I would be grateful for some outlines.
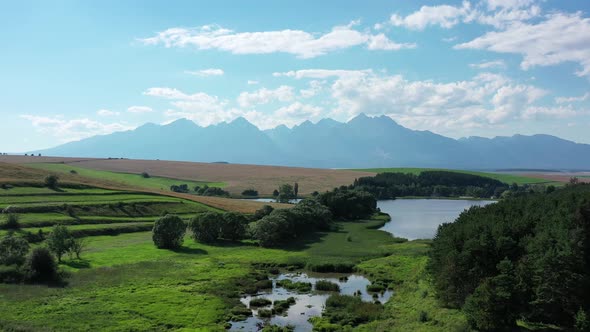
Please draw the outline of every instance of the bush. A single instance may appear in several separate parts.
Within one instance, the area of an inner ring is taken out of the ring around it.
[[[3,265],[0,265],[0,283],[19,283],[22,281],[24,277],[19,266],[15,265],[11,265],[7,266]]]
[[[272,301],[268,299],[264,298],[255,298],[250,300],[249,305],[252,307],[263,307],[268,306],[272,304]]]
[[[146,172],[142,172],[141,175],[142,178],[150,178],[150,175]]]
[[[194,217],[190,220],[188,227],[192,234],[193,239],[199,242],[207,243],[211,243],[215,241],[219,236],[220,232],[220,226],[223,221],[223,217],[222,214],[215,212],[208,212],[201,214]]]
[[[253,189],[247,189],[242,192],[243,197],[244,196],[258,197],[258,191]]]
[[[320,263],[310,262],[306,264],[306,269],[313,272],[324,273],[349,273],[354,272],[355,265],[352,263],[343,262],[331,263]]]
[[[39,247],[33,249],[27,258],[24,265],[25,277],[26,281],[31,282],[54,282],[59,280],[58,276],[57,265],[54,258],[49,250],[43,247]]]
[[[263,207],[255,211],[254,216],[254,220],[259,220],[266,216],[270,214],[274,209],[272,206],[268,205],[264,205]]]
[[[6,219],[4,223],[2,224],[0,228],[9,229],[19,229],[20,227],[19,218],[18,214],[10,213],[6,215]]]
[[[29,246],[28,242],[24,239],[16,236],[9,235],[0,239],[0,265],[22,265],[29,250]]]
[[[236,241],[240,240],[244,238],[246,233],[246,226],[248,222],[246,218],[242,215],[238,213],[232,212],[225,212],[222,216],[221,222],[219,226],[220,230],[219,233],[219,237],[227,240]]]
[[[57,189],[59,177],[55,175],[47,175],[44,180],[45,186],[46,186],[51,189]]]
[[[308,282],[293,282],[292,280],[288,279],[277,280],[276,285],[277,287],[281,287],[291,291],[295,291],[299,293],[307,293],[311,291],[312,289],[312,284]]]
[[[273,304],[273,310],[272,310],[274,314],[281,314],[287,311],[290,307],[296,303],[296,299],[294,297],[290,297],[285,300],[275,300]]]
[[[268,309],[262,309],[258,310],[258,316],[262,318],[268,318],[272,317],[272,311]]]
[[[358,297],[347,295],[334,294],[327,299],[325,304],[326,308],[323,317],[329,318],[330,322],[335,324],[355,326],[372,321],[378,318],[382,311],[382,305],[368,302],[364,302]]]
[[[325,280],[318,280],[315,285],[315,289],[318,291],[328,291],[339,292],[340,288],[338,284]]]
[[[152,239],[157,248],[162,249],[177,249],[182,245],[187,226],[180,217],[173,215],[167,215],[156,220],[152,230]]]
[[[55,225],[47,238],[47,243],[48,249],[56,255],[58,259],[58,263],[61,262],[61,257],[70,250],[71,243],[73,239],[73,237],[69,230],[65,226],[61,225]]]

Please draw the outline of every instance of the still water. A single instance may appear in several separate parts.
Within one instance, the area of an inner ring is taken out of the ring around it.
[[[295,327],[295,331],[312,331],[312,324],[308,321],[310,317],[321,316],[326,300],[333,292],[315,292],[315,283],[319,280],[327,280],[340,285],[340,294],[347,295],[352,295],[360,291],[362,301],[371,302],[378,300],[382,303],[387,302],[393,293],[389,290],[379,293],[373,298],[373,293],[367,292],[367,286],[371,283],[368,279],[360,275],[336,274],[319,274],[291,273],[289,274],[282,274],[277,277],[272,279],[273,283],[273,289],[253,296],[245,296],[240,300],[244,305],[249,306],[250,300],[256,298],[264,298],[272,301],[279,300],[285,300],[290,297],[296,298],[296,303],[288,309],[285,315],[276,315],[269,319],[262,319],[257,316],[258,312],[258,308],[252,308],[253,316],[242,322],[232,322],[231,331],[256,331],[265,324],[269,323],[282,326],[291,325]],[[276,286],[276,280],[289,279],[295,282],[310,282],[313,286],[313,291],[310,293],[302,294]],[[268,309],[273,306],[267,306],[262,309]]]
[[[386,200],[378,201],[377,205],[381,211],[390,215],[391,221],[385,224],[381,229],[390,233],[397,237],[406,238],[410,240],[419,239],[429,239],[433,238],[440,224],[448,222],[453,222],[464,210],[468,209],[472,206],[483,206],[496,202],[487,200],[455,200],[433,199],[397,199],[395,200]]]

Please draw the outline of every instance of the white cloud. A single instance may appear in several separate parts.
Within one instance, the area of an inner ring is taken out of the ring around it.
[[[541,107],[541,98],[546,95],[547,91],[531,85],[517,83],[502,75],[490,73],[482,73],[469,80],[441,83],[430,81],[410,81],[399,75],[378,75],[352,76],[335,79],[331,87],[331,95],[337,105],[329,115],[336,118],[349,118],[362,112],[375,115],[385,114],[414,129],[435,129],[440,132],[446,132],[451,134],[455,131],[470,128],[497,126],[543,115],[545,117],[563,117],[576,115],[575,110]]]
[[[248,108],[255,105],[264,104],[277,100],[283,102],[289,101],[293,100],[294,96],[293,87],[283,85],[275,89],[271,89],[263,88],[253,92],[243,92],[238,96],[237,101],[240,106],[244,108]]]
[[[460,23],[467,23],[476,22],[486,25],[491,25],[497,28],[502,28],[514,23],[523,22],[539,16],[541,13],[541,7],[534,5],[534,1],[520,0],[493,0],[488,2],[487,8],[477,7],[472,6],[470,1],[463,1],[461,6],[446,5],[430,6],[423,6],[418,10],[406,16],[402,16],[398,14],[391,15],[389,21],[378,25],[381,27],[388,25],[408,28],[414,30],[422,30],[430,26],[437,26],[446,29],[450,29]]]
[[[417,11],[404,17],[397,14],[392,14],[388,23],[394,26],[400,26],[416,30],[422,30],[429,26],[439,26],[446,29],[451,28],[460,22],[471,10],[470,2],[464,1],[461,7],[452,6],[450,5],[428,6],[423,6]]]
[[[392,41],[387,37],[383,34],[379,34],[370,37],[369,42],[367,48],[370,50],[396,50],[416,48],[416,43],[396,43]]]
[[[481,69],[500,68],[504,68],[506,67],[506,63],[502,60],[496,60],[492,61],[489,61],[472,64],[469,65],[470,67],[475,68]]]
[[[105,109],[101,109],[97,111],[97,115],[105,117],[110,116],[117,116],[121,113],[112,111]]]
[[[558,97],[555,99],[556,103],[562,104],[565,103],[569,103],[582,102],[588,100],[590,100],[590,93],[585,93],[584,95],[576,97]]]
[[[323,86],[325,82],[316,80],[313,80],[309,82],[309,88],[307,89],[302,89],[299,91],[302,98],[310,98],[318,94],[323,88]]]
[[[525,70],[537,66],[549,66],[567,62],[576,62],[582,67],[575,73],[579,76],[590,76],[590,19],[581,17],[581,13],[569,14],[558,13],[549,15],[547,19],[537,24],[527,24],[523,23],[511,25],[503,31],[489,32],[484,35],[466,43],[455,45],[456,49],[480,49],[494,52],[520,54],[524,57],[520,67]]]
[[[289,124],[286,119],[293,121],[302,120],[306,120],[319,117],[323,109],[321,107],[305,104],[298,102],[293,103],[293,104],[279,108],[274,114],[285,124]]]
[[[305,70],[300,70],[284,72],[274,72],[272,75],[276,77],[290,77],[298,79],[306,78],[317,79],[324,79],[334,77],[364,76],[372,73],[373,71],[371,69],[361,70],[341,70],[319,69],[303,69]]]
[[[193,75],[201,77],[216,76],[220,76],[224,75],[224,71],[222,69],[214,68],[208,68],[210,69],[206,69],[194,71],[186,71],[187,74]]]
[[[520,8],[529,6],[535,3],[535,0],[487,0],[487,5],[489,10],[494,10],[500,8],[510,8],[508,9],[516,8]]]
[[[275,31],[247,32],[237,32],[214,25],[207,25],[195,28],[171,28],[158,33],[152,37],[139,40],[147,45],[163,45],[167,47],[194,47],[200,50],[218,50],[225,51],[235,54],[256,54],[287,53],[302,58],[311,58],[323,55],[331,52],[356,46],[367,45],[371,49],[384,49],[378,46],[386,46],[388,50],[408,48],[409,44],[396,44],[383,35],[378,38],[377,44],[372,40],[376,37],[368,33],[352,29],[358,22],[354,21],[347,25],[333,27],[331,31],[319,36],[305,31],[288,29]]]
[[[57,138],[62,142],[66,142],[78,140],[97,135],[109,134],[114,132],[134,129],[136,127],[121,123],[103,123],[85,118],[66,120],[58,116],[53,117],[39,116],[25,114],[20,117],[30,121],[31,121],[32,125],[40,132],[44,134],[53,136]]]
[[[255,85],[259,84],[259,81],[253,80],[248,80],[247,83],[249,85]]]
[[[131,113],[146,113],[153,112],[153,109],[149,107],[145,106],[132,106],[127,109],[127,111]]]

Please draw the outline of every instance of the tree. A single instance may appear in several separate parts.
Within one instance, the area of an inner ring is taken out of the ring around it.
[[[61,262],[61,257],[70,250],[71,243],[73,239],[73,237],[67,227],[62,225],[55,225],[47,238],[47,243],[48,249],[56,255],[59,263]]]
[[[222,214],[215,212],[207,212],[196,216],[191,219],[188,226],[192,234],[193,239],[199,242],[208,243],[214,242],[219,237],[220,233],[220,226],[223,220]]]
[[[0,239],[0,265],[21,265],[25,262],[25,257],[29,250],[29,245],[27,241],[21,237],[10,235],[8,235]]]
[[[0,228],[11,229],[16,229],[20,228],[19,217],[18,215],[13,213],[9,213],[6,217],[6,221],[2,224]]]
[[[296,199],[298,198],[299,186],[297,182],[295,182],[293,189],[294,194],[294,198]]]
[[[273,247],[281,245],[290,234],[289,229],[289,224],[286,218],[278,214],[271,214],[258,221],[253,224],[251,232],[254,239],[259,241],[259,245],[263,247]]]
[[[33,249],[29,255],[28,255],[24,265],[25,277],[28,282],[52,282],[58,280],[58,276],[57,265],[54,258],[49,250],[43,247],[39,247]]]
[[[275,197],[275,198],[279,196],[279,192],[276,188],[273,192],[273,197]]]
[[[156,220],[152,230],[152,239],[157,248],[162,249],[177,249],[182,245],[186,231],[186,225],[182,219],[175,215],[167,215]]]
[[[222,216],[220,227],[219,237],[227,240],[236,241],[243,239],[245,235],[246,231],[247,219],[241,214],[233,212],[225,212]]]
[[[284,184],[279,187],[279,193],[277,197],[277,202],[283,203],[287,203],[291,200],[295,198],[295,196],[293,188],[294,187],[289,184]]]
[[[266,216],[270,214],[274,209],[272,206],[268,205],[264,205],[263,207],[255,211],[254,215],[254,219],[257,220],[259,220]]]
[[[514,272],[514,268],[510,260],[505,259],[498,263],[497,268],[500,273],[496,276],[485,280],[467,299],[463,309],[471,326],[476,329],[482,331],[512,331],[516,325],[516,320],[518,317],[518,305],[515,288],[517,281]]]
[[[258,196],[258,191],[254,189],[247,189],[242,192],[243,197],[244,196],[250,196],[254,197]]]
[[[77,238],[71,240],[69,251],[70,256],[75,255],[77,259],[80,259],[81,254],[86,248],[87,243],[85,239],[83,238]]]
[[[44,181],[46,186],[51,189],[57,189],[59,177],[55,175],[49,175],[45,177]]]
[[[150,175],[146,172],[145,171],[141,173],[142,178],[150,178]]]

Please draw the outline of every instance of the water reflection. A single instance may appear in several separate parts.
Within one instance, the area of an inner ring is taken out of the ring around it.
[[[381,229],[390,233],[398,237],[406,238],[410,240],[419,239],[428,239],[433,238],[439,225],[446,222],[453,222],[464,210],[468,209],[472,206],[483,206],[496,202],[487,200],[455,200],[433,199],[398,199],[396,200],[386,200],[378,201],[378,207],[384,212],[390,215],[391,221],[385,224]]]
[[[241,302],[248,307],[251,300],[257,298],[265,298],[274,302],[276,300],[285,300],[292,296],[297,300],[284,315],[278,315],[268,319],[263,319],[257,316],[259,309],[269,309],[273,306],[258,308],[251,308],[254,315],[246,320],[241,322],[232,322],[232,331],[257,331],[265,324],[273,324],[283,326],[291,325],[295,327],[295,331],[312,331],[312,325],[308,320],[312,317],[321,316],[323,310],[327,299],[333,292],[321,292],[315,291],[315,285],[318,280],[327,280],[339,285],[340,289],[340,294],[347,295],[353,295],[360,291],[360,296],[363,301],[371,302],[378,299],[381,303],[387,302],[394,292],[388,290],[375,296],[367,291],[367,286],[371,283],[368,279],[359,275],[333,274],[323,274],[319,275],[302,273],[294,273],[292,274],[282,274],[272,279],[273,283],[273,287],[272,291],[261,293],[254,296],[246,296],[241,299]],[[309,282],[314,286],[312,292],[308,294],[300,294],[294,291],[288,290],[282,287],[277,287],[276,280],[290,279],[294,282]]]

